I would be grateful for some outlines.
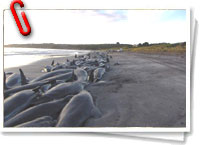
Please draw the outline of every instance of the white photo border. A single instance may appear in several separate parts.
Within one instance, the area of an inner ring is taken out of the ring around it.
[[[168,128],[164,127],[64,127],[60,128],[56,127],[34,128],[17,128],[11,127],[13,128],[7,128],[3,127],[3,111],[0,111],[1,116],[1,124],[0,129],[4,132],[190,132],[190,110],[191,112],[190,103],[190,53],[190,24],[190,8],[163,8],[162,10],[174,10],[174,9],[178,10],[182,9],[186,10],[187,31],[186,52],[186,127],[181,127],[177,128],[169,127]],[[0,22],[0,29],[3,30],[3,34],[0,42],[1,52],[4,52],[3,51],[4,47],[4,26],[3,22]],[[1,96],[3,96],[3,73],[4,69],[3,65],[3,61],[1,61],[1,72],[0,70],[1,75],[0,80],[1,82],[0,86],[1,92]],[[9,9],[5,9],[0,12],[0,19],[4,21],[4,11]],[[63,9],[66,10],[102,10],[100,9]],[[141,10],[139,9],[126,9],[122,8],[124,9],[105,9],[108,10]],[[0,109],[3,110],[3,97],[1,97]],[[29,10],[44,10],[42,9],[26,9]],[[159,9],[153,8],[155,9],[149,8],[152,10],[161,10],[159,7]],[[44,9],[47,10],[61,10],[59,9]],[[2,60],[3,58],[3,53],[0,56]],[[142,10],[148,10],[148,8],[146,8]]]

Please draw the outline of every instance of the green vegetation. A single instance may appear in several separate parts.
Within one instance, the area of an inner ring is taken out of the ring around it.
[[[152,44],[148,44],[145,42],[146,43],[142,43],[144,44],[127,50],[134,52],[150,53],[185,53],[186,51],[186,42],[179,43],[169,44],[171,43],[166,43]]]
[[[138,45],[134,45],[134,46],[130,48],[131,47],[120,47],[123,48],[123,51],[137,52],[140,53],[178,53],[176,54],[181,53],[185,53],[186,51],[186,42],[176,43],[172,44],[168,43],[164,43],[150,44],[147,42],[142,43],[144,44],[139,43]],[[116,48],[112,48],[113,51],[119,50],[121,48],[117,47]],[[111,50],[110,48],[109,50]]]

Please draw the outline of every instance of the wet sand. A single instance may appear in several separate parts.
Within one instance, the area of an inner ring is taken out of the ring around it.
[[[179,56],[165,55],[152,55],[122,52],[120,53],[112,53],[113,58],[110,63],[112,68],[104,75],[102,80],[106,83],[91,84],[85,88],[92,94],[95,103],[102,113],[102,117],[97,119],[89,119],[85,124],[85,126],[96,127],[185,127],[186,123],[186,68],[185,57],[178,55]],[[39,61],[26,66],[21,67],[26,75],[31,79],[42,74],[41,69],[46,65],[51,64],[52,59],[44,59],[46,60]],[[6,69],[6,72],[10,71],[17,72],[19,67],[15,68]],[[64,62],[66,58],[52,58],[59,62]],[[118,61],[120,65],[113,65]]]
[[[73,59],[71,58],[73,57],[53,57],[55,58],[51,58],[43,59],[39,61],[34,62],[28,65],[26,65],[10,68],[4,70],[7,72],[12,72],[19,73],[19,68],[21,68],[28,79],[30,79],[30,80],[43,74],[45,73],[42,73],[42,69],[47,65],[51,65],[51,64],[54,59],[56,64],[58,62],[60,63],[65,62],[67,58]]]

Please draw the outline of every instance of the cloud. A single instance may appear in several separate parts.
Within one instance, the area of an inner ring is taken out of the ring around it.
[[[116,42],[133,44],[142,43],[146,41],[151,43],[168,42],[173,43],[175,42],[186,41],[187,31],[186,20],[180,17],[184,17],[184,13],[182,10],[181,12],[172,10],[47,10],[43,11],[39,10],[31,10],[25,11],[31,24],[32,32],[31,37],[26,38],[19,33],[18,29],[11,12],[7,10],[4,14],[4,40],[5,44],[20,43],[43,43],[80,44],[103,43],[116,43]]]
[[[124,10],[94,10],[94,14],[95,12],[97,16],[102,16],[110,20],[111,21],[120,21],[127,20],[127,18],[126,11]]]

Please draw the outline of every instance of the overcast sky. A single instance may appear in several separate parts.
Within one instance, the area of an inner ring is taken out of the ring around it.
[[[30,36],[27,37],[20,34],[11,12],[9,9],[4,12],[4,44],[38,43],[50,43],[73,44],[89,44],[110,43],[114,43],[118,42],[123,43],[134,44],[146,42],[153,43],[168,42],[173,43],[186,41],[187,30],[186,25],[186,10],[24,10],[27,16],[31,26],[32,31]],[[21,17],[21,14],[18,15]]]

